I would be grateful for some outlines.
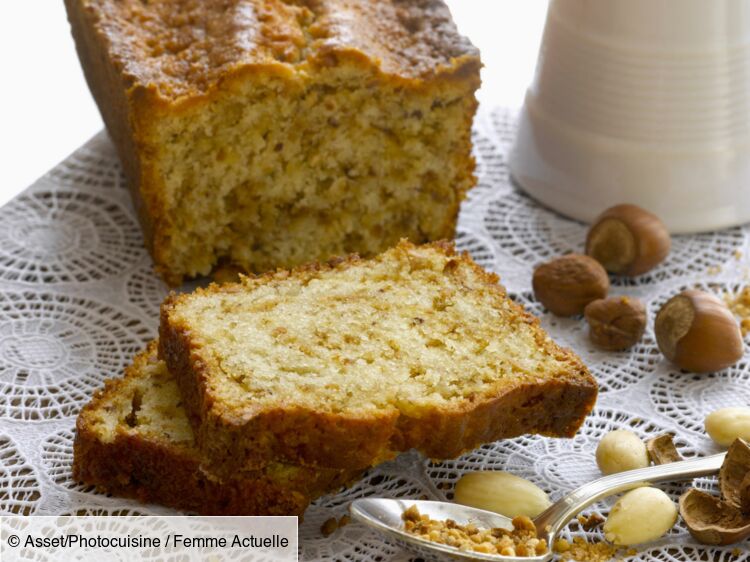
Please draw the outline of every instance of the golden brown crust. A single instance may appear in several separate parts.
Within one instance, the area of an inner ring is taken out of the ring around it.
[[[329,471],[275,464],[260,470],[243,472],[220,478],[205,470],[205,461],[193,443],[174,441],[167,437],[144,436],[136,430],[118,427],[114,439],[108,440],[97,431],[95,419],[107,410],[112,397],[127,391],[129,378],[140,377],[145,364],[156,361],[156,344],[152,343],[147,350],[137,356],[122,378],[108,380],[81,412],[77,420],[74,448],[73,477],[103,492],[136,499],[145,503],[156,503],[182,510],[209,515],[301,515],[313,498],[338,489],[356,477],[355,472]]]
[[[540,326],[538,320],[517,304],[509,303],[496,275],[483,270],[465,253],[457,256],[451,243],[439,242],[427,245],[470,267],[492,292],[497,306],[510,304],[517,322],[530,325],[534,331],[537,345],[568,366],[564,372],[539,374],[528,373],[522,382],[501,381],[484,395],[465,400],[452,407],[429,411],[417,417],[406,415],[393,408],[366,417],[343,413],[333,414],[296,408],[274,409],[237,415],[230,405],[219,402],[210,387],[211,369],[191,335],[190,327],[172,319],[171,312],[187,295],[172,295],[162,304],[159,352],[177,378],[201,450],[213,461],[212,465],[221,472],[260,466],[274,458],[301,464],[352,469],[366,467],[413,447],[434,458],[452,458],[483,443],[530,433],[561,437],[572,437],[595,403],[597,392],[596,382],[576,354],[553,343]],[[251,283],[261,284],[291,276],[303,279],[320,271],[351,267],[361,260],[356,255],[323,264],[312,264],[289,271],[271,272],[254,278]],[[239,291],[242,284],[226,284],[197,290],[199,294]],[[403,249],[415,247],[403,240],[398,246]]]
[[[82,1],[74,0],[65,0],[68,16],[78,55],[89,87],[102,115],[104,121],[118,151],[144,231],[147,247],[151,249],[153,226],[148,212],[141,197],[139,187],[144,174],[142,157],[138,153],[138,133],[133,115],[135,110],[134,102],[128,95],[130,80],[122,74],[107,52],[105,40],[98,29],[99,12]]]
[[[437,77],[474,76],[479,64],[478,51],[458,33],[442,0],[306,0],[295,2],[280,0],[154,0],[147,3],[140,0],[69,0],[69,9],[89,11],[99,37],[106,42],[109,55],[133,87],[153,88],[158,98],[171,101],[206,94],[233,74],[265,68],[284,76],[300,66],[329,66],[337,64],[340,57],[376,68],[384,74],[413,85]]]
[[[102,442],[84,426],[79,425],[74,445],[73,475],[76,480],[94,486],[101,492],[135,499],[144,503],[156,503],[181,510],[209,515],[302,515],[310,500],[305,494],[278,486],[270,479],[262,477],[251,480],[234,480],[218,482],[205,476],[199,469],[199,464],[194,457],[177,450],[167,450],[156,444],[126,435],[111,443]]]

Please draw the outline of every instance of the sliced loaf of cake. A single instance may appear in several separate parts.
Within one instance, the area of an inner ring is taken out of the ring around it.
[[[272,462],[259,471],[249,471],[221,480],[204,470],[201,456],[194,444],[193,433],[181,404],[181,400],[175,380],[157,357],[155,343],[137,357],[122,378],[109,380],[79,415],[74,450],[73,474],[75,479],[117,496],[131,497],[147,503],[157,503],[183,510],[216,515],[301,515],[314,497],[335,491],[358,474],[328,469],[317,469]]]
[[[353,469],[366,467],[414,447],[432,458],[450,458],[486,442],[528,433],[571,437],[594,404],[598,386],[577,355],[556,345],[540,327],[537,319],[507,297],[496,276],[481,269],[467,254],[459,255],[446,242],[417,246],[404,242],[369,261],[351,257],[331,263],[278,272],[168,298],[161,308],[160,354],[178,380],[199,446],[218,472],[260,467],[274,459],[306,464]]]
[[[443,0],[65,0],[84,73],[122,162],[157,270],[171,285],[185,278],[208,273],[218,264],[228,262],[255,273],[353,252],[373,255],[397,243],[402,236],[418,242],[453,237],[460,202],[475,182],[470,129],[477,103],[474,94],[480,83],[479,51],[458,33]]]

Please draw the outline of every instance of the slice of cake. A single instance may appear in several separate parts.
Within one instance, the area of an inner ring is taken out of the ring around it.
[[[77,480],[96,487],[103,492],[199,513],[217,515],[301,515],[311,500],[326,493],[336,490],[355,477],[357,473],[326,469],[317,469],[272,462],[259,471],[249,471],[221,481],[205,471],[201,456],[195,446],[191,428],[182,406],[176,382],[156,355],[156,343],[137,356],[122,378],[109,380],[79,415],[74,450],[73,476]]]
[[[451,245],[438,243],[416,246],[404,241],[372,260],[353,258],[278,272],[168,298],[162,306],[159,352],[178,381],[200,448],[220,471],[260,466],[275,458],[330,467],[363,468],[413,447],[433,458],[450,458],[486,442],[527,433],[572,437],[594,404],[598,386],[576,354],[557,346],[523,308],[506,297],[496,275],[485,272],[466,255],[456,255]]]
[[[230,263],[256,273],[355,252],[365,255],[381,252],[404,237],[418,242],[452,237],[461,198],[474,183],[470,136],[480,64],[478,51],[457,32],[446,6],[439,0],[65,0],[85,76],[121,157],[158,271],[170,283],[210,271],[218,262]]]

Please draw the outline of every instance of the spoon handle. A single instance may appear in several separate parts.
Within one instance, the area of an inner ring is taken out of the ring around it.
[[[659,482],[668,481],[684,480],[718,473],[726,453],[633,470],[605,476],[582,486],[571,492],[535,518],[536,525],[542,536],[554,537],[564,525],[589,505],[606,497],[635,488]]]

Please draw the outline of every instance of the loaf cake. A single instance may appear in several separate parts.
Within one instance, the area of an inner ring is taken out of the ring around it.
[[[460,199],[475,182],[470,136],[480,64],[478,52],[456,29],[442,0],[65,0],[85,76],[122,161],[158,272],[173,286],[188,277],[209,273],[217,264],[229,264],[254,273],[355,252],[369,256],[392,246],[403,236],[417,242],[453,237]]]
[[[301,515],[311,500],[326,493],[335,491],[358,474],[339,470],[318,469],[272,462],[260,470],[247,472],[222,480],[206,471],[200,454],[195,445],[192,430],[183,409],[175,380],[156,355],[156,344],[152,344],[147,350],[137,356],[122,378],[109,380],[79,415],[74,450],[73,474],[75,479],[114,495],[135,498],[143,502],[153,502],[188,511],[214,515]]]
[[[367,467],[413,447],[435,459],[452,458],[483,443],[528,433],[571,437],[593,406],[598,391],[595,381],[577,356],[553,343],[534,317],[507,297],[496,275],[484,271],[466,254],[458,255],[448,242],[417,246],[402,240],[397,246],[372,259],[348,258],[264,275],[171,297],[162,304],[159,352],[178,382],[198,445],[218,473],[258,467],[274,459],[303,464],[352,469]]]

